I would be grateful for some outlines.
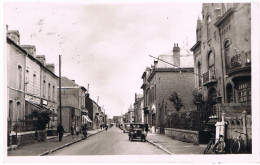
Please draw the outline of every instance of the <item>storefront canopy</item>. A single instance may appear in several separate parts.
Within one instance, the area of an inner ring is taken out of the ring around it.
[[[85,123],[87,122],[92,123],[91,119],[87,116],[86,115],[82,115],[82,121],[86,121],[82,123]]]

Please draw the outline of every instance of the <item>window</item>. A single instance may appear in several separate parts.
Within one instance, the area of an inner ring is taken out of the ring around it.
[[[199,61],[198,64],[198,74],[197,72],[198,76],[197,74],[198,80],[198,82],[200,88],[202,84],[201,79],[201,65]]]
[[[46,94],[45,96],[46,92],[46,81],[44,79],[43,84],[43,98],[45,98]]]
[[[53,94],[52,98],[53,96],[53,101],[55,101],[55,86],[53,86],[53,89],[52,96]]]
[[[227,84],[226,90],[227,92],[227,102],[230,103],[234,102],[233,95],[233,89],[231,84]]]
[[[21,103],[19,102],[17,102],[17,108],[16,121],[18,121],[18,119],[22,119],[21,105]]]
[[[26,74],[25,87],[25,92],[28,92],[29,78],[29,70],[26,70]]]
[[[13,119],[13,101],[11,100],[9,100],[9,120],[12,121]]]
[[[230,41],[228,40],[224,42],[224,54],[226,62],[226,69],[229,69],[231,67],[229,66],[230,64],[229,65],[230,61],[229,63],[230,59],[229,55],[230,49]]]
[[[211,22],[211,17],[209,14],[207,17],[206,27],[207,25],[207,38],[209,41],[210,37],[210,27],[209,26]]]
[[[48,87],[48,99],[50,99],[50,95],[51,85],[49,82]]]
[[[216,90],[215,88],[210,88],[208,92],[208,98],[213,99],[211,100],[216,100],[216,95],[217,97]]]
[[[239,103],[251,103],[251,81],[242,81],[244,82],[239,82],[238,87],[238,99]]]
[[[21,90],[22,88],[22,68],[19,64],[18,66],[18,90]]]
[[[36,74],[33,74],[33,94],[37,93],[36,92]]]

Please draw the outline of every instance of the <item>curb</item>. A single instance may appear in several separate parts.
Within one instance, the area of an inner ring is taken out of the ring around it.
[[[69,146],[73,144],[81,141],[85,139],[84,138],[80,138],[82,139],[79,139],[75,141],[65,144],[61,146],[57,147],[56,148],[49,151],[47,151],[36,156],[44,156],[54,152],[63,148]],[[101,130],[101,131],[91,134],[88,135],[87,138],[96,134],[97,134],[101,132],[105,130]]]
[[[174,154],[162,147],[156,144],[149,140],[146,140],[146,141],[160,149],[170,155],[174,155]]]

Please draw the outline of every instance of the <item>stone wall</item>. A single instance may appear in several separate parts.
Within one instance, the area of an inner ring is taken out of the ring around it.
[[[194,131],[181,129],[169,128],[165,128],[165,135],[174,139],[181,141],[195,144],[199,144],[199,131]]]
[[[36,142],[46,141],[47,133],[47,131],[45,130],[41,130],[39,131],[38,132],[38,137],[36,140],[36,136],[35,131],[23,132],[21,132],[17,133],[17,139],[17,143],[18,147],[20,145],[28,144]],[[16,138],[15,136],[16,136],[15,134],[12,134],[12,138]]]

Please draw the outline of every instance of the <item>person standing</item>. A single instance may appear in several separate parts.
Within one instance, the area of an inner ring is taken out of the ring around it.
[[[80,129],[79,125],[77,126],[76,127],[76,136],[77,134],[79,138]]]
[[[59,137],[59,141],[62,141],[63,133],[64,133],[64,129],[61,123],[59,123],[59,126],[57,128],[57,132]]]
[[[72,138],[74,138],[75,132],[75,128],[74,123],[71,127],[71,132]]]

